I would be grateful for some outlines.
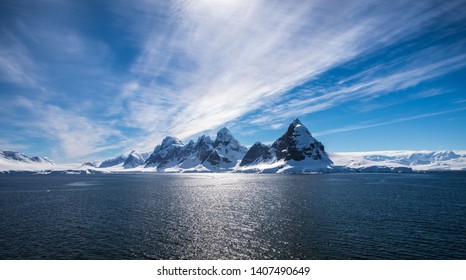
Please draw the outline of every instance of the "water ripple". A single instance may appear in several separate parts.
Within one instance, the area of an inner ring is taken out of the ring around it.
[[[0,213],[1,217],[0,258],[5,259],[462,259],[466,258],[466,175],[462,173],[434,174],[332,174],[318,176],[306,176],[231,174],[191,174],[85,175],[50,175],[46,176],[0,175]]]

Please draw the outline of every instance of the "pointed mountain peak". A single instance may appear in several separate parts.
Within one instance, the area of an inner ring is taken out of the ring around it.
[[[166,147],[173,144],[178,145],[182,144],[182,141],[175,137],[169,136],[168,136],[164,138],[161,145],[162,147]]]
[[[299,125],[303,125],[299,119],[297,118],[295,118],[291,124],[290,125],[290,126],[294,126],[295,127]]]
[[[140,155],[136,150],[132,150],[130,154],[129,153],[128,157],[131,156],[135,156],[139,157]]]
[[[304,126],[298,118],[295,118],[288,128],[287,132],[285,134],[286,137],[293,137],[301,135],[309,135],[311,138],[312,136],[312,135],[306,126]]]
[[[217,136],[215,142],[218,143],[228,143],[235,139],[231,132],[227,129],[229,128],[224,127],[217,132]]]
[[[206,143],[211,143],[212,141],[210,137],[204,134],[200,136],[199,135],[197,142],[198,143],[203,143],[208,142]]]
[[[220,129],[217,133],[217,135],[221,134],[223,135],[227,134],[231,134],[231,133],[227,127],[224,127]]]
[[[145,160],[142,155],[137,152],[135,151],[137,150],[133,150],[128,156],[124,162],[123,166],[126,170],[128,168],[133,168],[143,164],[145,161]]]

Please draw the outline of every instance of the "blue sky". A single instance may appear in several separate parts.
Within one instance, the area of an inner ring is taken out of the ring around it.
[[[279,137],[294,118],[298,117],[330,151],[411,150],[466,150],[466,1],[333,1],[241,1],[237,0],[157,1],[144,0],[120,1],[0,0],[0,149],[20,151],[32,155],[46,155],[58,162],[74,162],[103,159],[133,150],[150,151],[168,134],[183,139],[192,139],[203,133],[213,135],[220,128],[226,125],[243,144],[250,145],[259,140],[268,144]]]

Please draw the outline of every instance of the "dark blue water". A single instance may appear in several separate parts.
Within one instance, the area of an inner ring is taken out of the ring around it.
[[[434,174],[342,174],[308,175],[205,174],[183,175],[146,174],[134,175],[0,175],[0,259],[466,259],[466,173],[439,173]]]

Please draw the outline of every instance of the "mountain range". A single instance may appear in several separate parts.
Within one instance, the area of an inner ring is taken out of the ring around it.
[[[258,142],[248,149],[239,142],[226,127],[221,129],[217,133],[215,140],[206,135],[202,135],[195,141],[184,143],[175,137],[169,136],[163,139],[162,143],[156,146],[151,154],[146,158],[139,156],[134,157],[135,151],[126,157],[121,155],[113,159],[106,160],[98,165],[87,165],[100,168],[125,169],[151,170],[158,172],[258,172],[291,173],[320,172],[327,172],[332,163],[328,156],[322,143],[313,138],[310,132],[299,120],[295,119],[284,134],[269,146]],[[131,158],[132,164],[126,162]]]
[[[0,151],[0,170],[7,172],[11,170],[32,170],[51,171],[69,173],[97,173],[130,172],[236,172],[249,173],[290,173],[363,172],[404,172],[438,170],[466,170],[466,154],[461,152],[447,151],[393,151],[371,152],[336,153],[328,154],[323,144],[313,137],[309,130],[296,118],[288,127],[284,134],[269,145],[258,142],[254,143],[249,149],[242,145],[225,126],[217,132],[215,140],[206,135],[202,135],[195,141],[184,143],[175,137],[168,136],[149,153],[139,153],[134,150],[126,156],[122,155],[99,162],[87,162],[78,167],[69,165],[63,166],[57,166],[47,158],[35,157],[29,157],[20,153],[8,151]]]

